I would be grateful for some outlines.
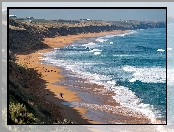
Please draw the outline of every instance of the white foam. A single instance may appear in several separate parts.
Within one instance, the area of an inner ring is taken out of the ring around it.
[[[115,85],[117,83],[113,80],[111,81],[107,81],[108,85],[109,84]]]
[[[102,53],[100,52],[94,52],[94,55],[98,55]]]
[[[159,52],[164,52],[166,50],[160,49],[156,50]]]
[[[95,43],[93,42],[89,42],[89,43],[85,45],[95,45]]]
[[[109,39],[105,39],[102,37],[100,37],[95,40],[96,41],[101,42],[102,43],[107,41]]]
[[[130,66],[127,66],[123,67],[124,72],[125,71],[132,72],[136,70],[134,67]]]
[[[94,83],[100,85],[102,85],[108,90],[114,91],[117,94],[112,98],[114,99],[124,107],[130,108],[128,109],[132,111],[140,112],[151,120],[152,123],[156,123],[156,119],[154,114],[151,109],[153,109],[153,106],[149,105],[150,104],[145,104],[141,103],[141,99],[138,98],[135,94],[135,93],[130,90],[129,89],[129,88],[122,86],[115,86],[116,82],[112,80],[113,79],[106,76],[97,74],[98,73],[93,74],[86,72],[78,71],[76,67],[76,70],[72,70],[77,73],[75,76],[79,77],[79,76],[83,78],[88,80],[90,84],[91,83]]]
[[[59,48],[54,48],[54,50],[61,49]]]
[[[131,30],[130,32],[119,34],[112,34],[100,37],[95,40],[96,41],[103,43],[104,42],[108,41],[108,38],[116,37],[117,36],[124,37],[125,35],[134,34],[132,33],[137,33],[137,31]],[[113,42],[110,42],[110,44],[113,44]]]
[[[110,42],[110,44],[113,44],[113,42]]]
[[[88,42],[90,43],[84,44],[82,45],[87,47],[86,48],[88,47],[89,49],[97,47],[101,47],[100,46],[93,42]]]
[[[128,106],[119,106],[103,105],[93,104],[77,102],[71,102],[71,104],[69,103],[63,103],[66,105],[72,105],[80,107],[84,107],[89,109],[101,111],[106,112],[117,114],[121,114],[126,116],[128,115],[139,118],[143,118],[145,117],[150,119],[151,121],[151,123],[157,123],[156,120],[155,116],[149,108],[148,110],[149,106],[150,105],[147,105],[140,103],[138,107],[136,105],[136,108],[129,105],[130,104],[125,104]]]
[[[140,118],[142,118],[146,116],[145,114],[140,112],[141,111],[134,110],[128,107],[118,106],[105,105],[91,104],[87,103],[75,102],[70,103],[72,104],[66,103],[63,104],[67,105],[74,105],[76,106],[85,107],[89,109],[97,110],[101,111],[114,113],[119,114],[121,113],[122,114],[126,116],[129,115]]]
[[[114,87],[115,91],[114,89],[116,95],[112,97],[117,101],[115,102],[117,102],[121,104],[123,106],[125,106],[135,111],[138,111],[142,113],[151,120],[152,123],[156,123],[156,118],[154,113],[152,112],[153,106],[148,104],[141,103],[141,99],[138,98],[135,94],[135,93],[130,90],[129,89],[129,88],[121,86],[116,86]]]
[[[105,38],[110,38],[118,36],[125,36],[127,34],[117,34],[113,35],[107,35],[103,37]]]
[[[101,52],[102,50],[97,49],[93,49],[88,52]]]
[[[138,98],[135,94],[135,93],[130,90],[129,89],[129,88],[121,86],[115,86],[116,82],[111,78],[107,76],[101,75],[96,73],[94,74],[84,71],[83,72],[85,66],[86,66],[84,62],[68,61],[60,60],[56,60],[50,55],[48,55],[45,60],[49,63],[52,63],[57,66],[62,67],[73,72],[75,74],[72,76],[80,77],[86,80],[87,82],[85,83],[92,83],[100,85],[103,85],[105,89],[115,92],[116,95],[112,98],[122,105],[122,107],[126,107],[130,109],[132,111],[140,112],[141,113],[148,117],[153,123],[155,120],[155,116],[152,111],[153,106],[148,105],[150,104],[145,104],[141,103],[141,99]],[[123,68],[127,71],[135,72],[136,68],[128,66]],[[97,59],[96,62],[97,64]],[[90,64],[89,65],[90,67]],[[91,66],[92,68],[92,65]]]
[[[118,36],[123,37],[127,35],[134,34],[132,33],[137,33],[137,31],[133,30],[130,31],[126,33],[118,34],[112,34],[104,36],[104,38],[110,38]]]
[[[134,81],[138,80],[142,82],[149,83],[165,83],[166,81],[166,68],[157,67],[145,68],[147,67],[142,68],[138,68],[131,66],[127,66],[123,67],[123,70],[127,72],[132,72],[133,74],[132,73],[132,78],[129,79],[130,82],[134,82]]]
[[[135,82],[136,80],[137,79],[133,78],[128,81],[132,82]]]
[[[130,55],[122,54],[120,55],[112,55],[114,56],[125,57],[134,56],[136,55]]]
[[[118,35],[108,35],[104,36],[104,38],[111,38],[116,36]]]

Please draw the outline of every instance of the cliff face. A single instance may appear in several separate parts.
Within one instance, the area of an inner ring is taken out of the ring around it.
[[[93,22],[85,24],[74,24],[74,26],[71,25],[73,24],[66,24],[66,26],[58,26],[49,24],[48,23],[46,27],[44,24],[32,23],[28,24],[24,23],[18,23],[14,21],[16,20],[10,20],[9,23],[13,26],[23,28],[37,37],[42,40],[45,37],[49,37],[62,36],[79,34],[84,33],[89,33],[100,32],[116,30],[134,30],[138,29],[157,28],[166,28],[166,23],[164,22],[137,22],[139,21],[133,22],[114,22],[98,24]]]
[[[8,36],[9,41],[8,45],[10,50],[9,52],[8,69],[9,73],[8,84],[8,89],[9,95],[8,93],[9,103],[8,120],[8,124],[45,124],[43,123],[50,124],[56,123],[59,124],[72,124],[72,122],[68,120],[64,120],[60,112],[61,107],[58,106],[56,107],[51,104],[45,104],[40,101],[40,100],[44,99],[44,97],[40,97],[37,93],[37,89],[39,91],[40,87],[45,88],[46,81],[42,79],[41,80],[41,75],[37,70],[33,68],[29,68],[26,64],[17,60],[15,55],[13,54],[25,54],[23,53],[28,54],[35,51],[44,48],[45,48],[49,47],[40,41],[43,39],[42,34],[39,34],[39,32],[28,26],[27,29],[23,27],[20,23],[13,23],[17,25],[16,26],[10,25],[9,32],[9,38]],[[50,108],[54,108],[53,107],[57,110],[56,113],[58,118],[56,120],[53,115],[50,111]]]
[[[24,29],[26,28],[20,28],[19,29],[20,25],[14,27],[9,28],[9,42],[8,47],[9,45],[9,50],[13,52],[14,53],[19,53],[28,52],[28,53],[44,48],[48,48],[48,46],[40,41],[43,39],[43,35],[38,33],[37,31],[32,29],[33,28]]]
[[[93,26],[77,27],[73,27],[63,28],[65,27],[57,28],[48,28],[49,32],[57,35],[65,36],[71,34],[75,35],[73,34],[89,33],[109,31],[116,30],[134,30],[139,29],[156,28],[165,28],[166,26],[166,24],[164,23],[139,23],[141,24],[129,25],[114,25],[98,26]]]

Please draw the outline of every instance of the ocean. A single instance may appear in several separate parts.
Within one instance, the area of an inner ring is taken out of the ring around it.
[[[81,102],[62,102],[63,104],[86,108],[89,111],[84,115],[91,119],[106,124],[131,124],[131,120],[127,119],[128,122],[125,122],[121,119],[125,119],[126,114],[132,117],[147,117],[152,123],[156,124],[155,119],[156,118],[160,120],[164,123],[166,123],[166,99],[167,95],[166,78],[166,55],[168,50],[168,60],[171,59],[170,63],[168,63],[168,80],[169,78],[168,87],[169,94],[173,94],[172,89],[173,85],[172,74],[174,70],[172,66],[174,62],[172,58],[174,54],[173,52],[172,41],[168,43],[168,49],[166,45],[166,28],[156,28],[154,29],[147,29],[133,30],[127,33],[122,34],[108,35],[97,37],[82,39],[84,40],[74,41],[73,44],[60,48],[56,48],[52,51],[44,54],[45,58],[43,59],[45,63],[57,66],[63,70],[62,74],[63,74],[67,77],[57,84],[67,86],[71,90],[76,91],[82,100]],[[168,114],[172,116],[171,110]],[[120,112],[124,115],[125,116],[120,116]],[[173,122],[173,118],[169,121]],[[173,107],[171,102],[170,107]],[[117,104],[115,106],[114,100]],[[167,29],[172,31],[171,28]],[[172,24],[168,26],[174,26]],[[171,99],[172,95],[170,95]]]

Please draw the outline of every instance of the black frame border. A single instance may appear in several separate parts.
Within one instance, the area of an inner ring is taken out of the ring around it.
[[[7,7],[7,125],[14,125],[12,124],[10,124],[8,119],[9,115],[8,110],[9,112],[9,97],[8,99],[9,91],[9,62],[8,63],[9,57],[9,38],[8,40],[9,36],[9,10],[12,9],[166,9],[166,123],[164,124],[71,124],[74,125],[167,125],[167,7]],[[60,125],[58,124],[26,124],[29,125]],[[70,124],[59,124],[62,125],[72,125]],[[16,125],[24,125],[22,124],[14,124]]]

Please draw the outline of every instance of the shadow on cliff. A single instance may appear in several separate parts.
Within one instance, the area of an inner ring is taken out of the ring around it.
[[[8,40],[9,38],[8,44],[9,50],[13,52],[15,54],[19,54],[24,55],[32,53],[37,51],[38,50],[44,49],[46,48],[50,48],[50,47],[42,42],[43,38],[42,40],[42,34],[33,34],[30,32],[26,30],[18,30],[10,29],[9,27],[9,35]]]
[[[62,99],[57,98],[55,94],[47,89],[46,90],[46,86],[47,82],[45,80],[41,79],[41,74],[37,74],[39,73],[33,68],[28,68],[24,65],[21,63],[16,61],[14,54],[22,55],[26,55],[37,51],[43,49],[50,48],[49,46],[43,43],[42,42],[43,38],[43,34],[42,34],[37,31],[34,32],[33,29],[27,28],[29,29],[18,29],[19,25],[15,25],[17,26],[13,29],[9,28],[8,42],[9,52],[9,65],[8,69],[9,73],[8,93],[9,101],[12,102],[17,103],[24,104],[30,112],[34,114],[37,119],[38,117],[38,124],[49,124],[58,123],[58,121],[62,122],[65,118],[69,120],[75,124],[90,124],[88,119],[83,119],[78,111],[74,109],[71,107],[62,105],[61,102],[66,102]],[[47,96],[56,102],[56,104],[51,101],[46,100],[46,96]],[[65,113],[70,113],[68,114],[63,114]],[[10,122],[13,123],[15,122]],[[19,123],[14,123],[17,124]]]
[[[34,114],[39,121],[36,123],[41,124],[51,124],[61,122],[65,119],[71,120],[70,121],[74,124],[90,124],[90,120],[84,119],[81,116],[78,111],[74,109],[71,107],[62,105],[61,102],[66,102],[62,99],[57,98],[55,94],[47,89],[46,90],[46,86],[47,82],[45,80],[41,79],[41,74],[37,74],[39,73],[33,68],[28,68],[23,65],[19,63],[14,59],[10,59],[9,62],[9,82],[8,86],[10,102],[18,102],[25,105],[30,112]],[[47,96],[49,96],[50,101],[46,100]],[[53,101],[57,103],[56,104],[52,101],[50,100],[55,100]],[[64,114],[68,112],[68,115]]]

